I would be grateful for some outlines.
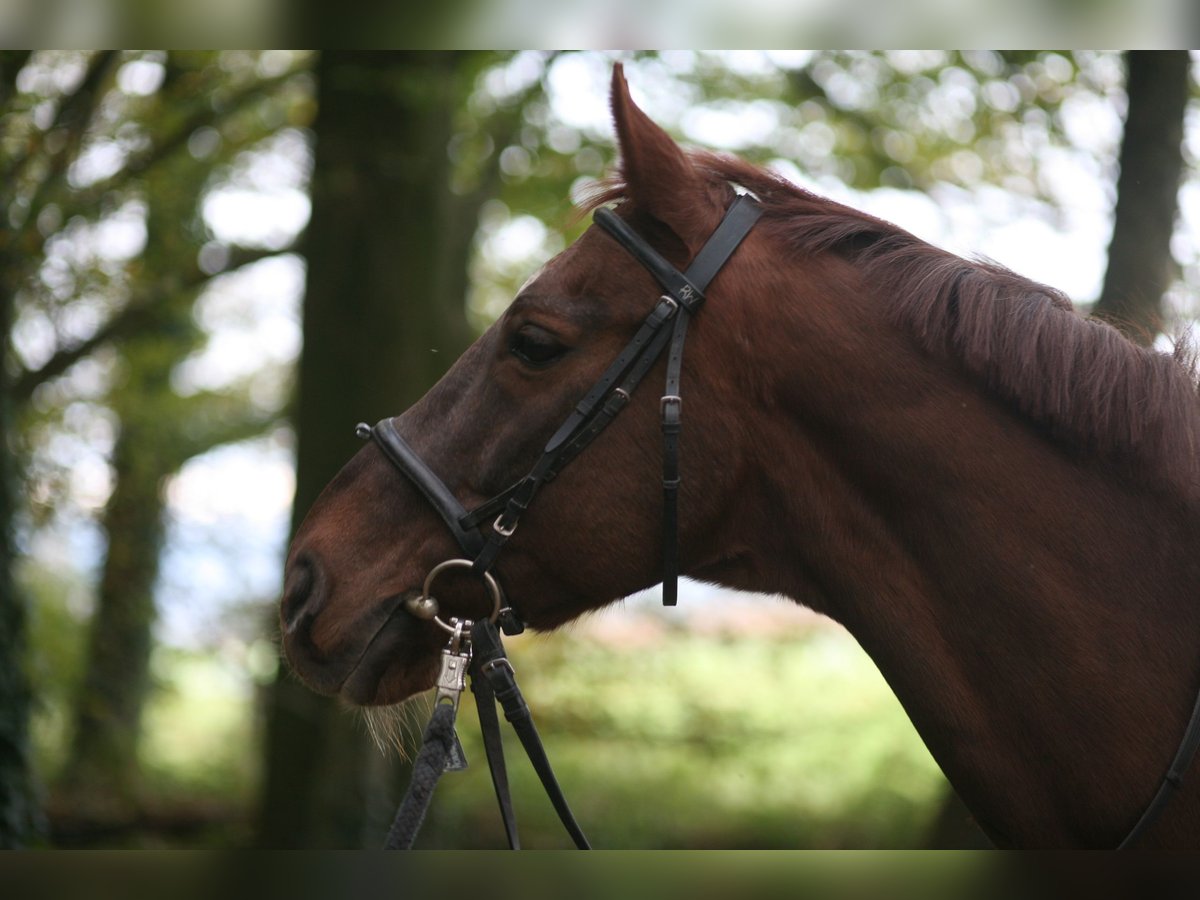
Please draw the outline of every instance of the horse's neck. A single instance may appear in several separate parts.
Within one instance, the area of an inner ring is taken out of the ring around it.
[[[824,610],[847,626],[879,666],[939,762],[973,810],[1000,838],[1047,845],[1118,840],[1149,800],[1182,734],[1200,677],[1200,628],[1193,594],[1199,571],[1193,550],[1200,535],[1195,511],[1119,481],[1097,463],[1073,459],[958,374],[928,361],[854,391],[813,402],[810,388],[798,387],[794,417],[778,423],[779,439],[805,449],[768,468],[767,505],[774,532],[795,535],[768,587]]]

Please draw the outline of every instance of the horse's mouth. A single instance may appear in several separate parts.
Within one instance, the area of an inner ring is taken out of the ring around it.
[[[337,696],[351,704],[362,707],[394,705],[430,688],[436,683],[437,659],[432,657],[428,664],[414,668],[411,661],[401,664],[398,660],[380,657],[365,657],[351,671],[338,689]]]
[[[438,666],[438,653],[436,649],[418,654],[407,648],[415,622],[405,613],[401,611],[389,619],[375,634],[339,686],[337,692],[338,696],[356,706],[376,706],[396,704],[435,685]]]
[[[374,611],[354,626],[348,626],[334,646],[326,646],[318,635],[317,621],[324,613],[320,612],[284,622],[284,650],[294,672],[305,684],[318,693],[339,698],[356,706],[394,705],[431,687],[436,681],[439,649],[443,641],[440,632],[430,623],[418,620],[405,610],[404,601],[412,592],[391,597],[375,606]]]

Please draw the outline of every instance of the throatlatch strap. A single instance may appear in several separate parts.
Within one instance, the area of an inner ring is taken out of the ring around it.
[[[660,402],[663,443],[663,562],[662,601],[664,606],[676,606],[678,599],[678,496],[680,483],[679,462],[679,438],[681,430],[682,402],[680,382],[682,354],[690,316],[685,313],[681,315],[675,326],[671,344],[664,393]]]
[[[682,308],[675,322],[667,362],[664,390],[660,405],[663,440],[663,606],[676,606],[678,597],[678,498],[680,482],[679,450],[682,410],[681,381],[683,351],[690,319],[694,308]],[[684,273],[687,281],[704,291],[762,214],[761,207],[743,194],[732,204],[718,227]]]

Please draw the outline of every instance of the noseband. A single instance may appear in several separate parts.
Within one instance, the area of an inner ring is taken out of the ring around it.
[[[629,401],[633,392],[669,344],[664,393],[660,401],[663,454],[664,541],[663,604],[671,607],[677,603],[678,553],[678,496],[680,481],[678,449],[682,410],[681,383],[682,356],[689,322],[705,301],[704,291],[760,217],[762,210],[752,198],[742,194],[731,204],[719,225],[684,272],[677,270],[613,211],[602,207],[594,213],[594,221],[651,273],[665,291],[638,331],[544,446],[540,458],[525,477],[468,512],[445,484],[400,435],[392,419],[384,419],[372,427],[360,424],[357,432],[364,440],[373,438],[391,462],[416,486],[444,522],[478,574],[488,573],[539,489],[553,478],[607,427]]]

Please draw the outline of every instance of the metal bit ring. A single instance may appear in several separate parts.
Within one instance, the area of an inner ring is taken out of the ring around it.
[[[427,576],[423,585],[421,597],[411,601],[410,605],[432,604],[433,608],[437,610],[437,602],[430,594],[431,587],[437,576],[448,569],[457,568],[474,569],[473,562],[465,559],[450,559],[434,567]],[[481,575],[493,601],[493,607],[488,621],[495,623],[501,611],[502,600],[500,588],[494,577],[488,572],[481,573]],[[435,613],[431,620],[448,634],[455,635],[458,618],[451,618],[451,624],[442,619]]]

